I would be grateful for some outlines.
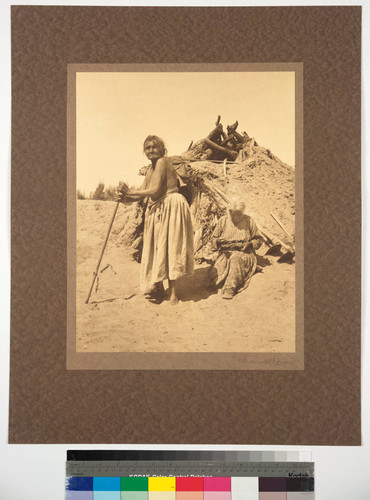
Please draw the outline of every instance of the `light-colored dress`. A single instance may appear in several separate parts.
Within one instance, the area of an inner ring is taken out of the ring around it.
[[[247,253],[235,250],[229,251],[224,251],[220,250],[216,256],[214,264],[211,273],[211,284],[218,287],[222,286],[223,290],[230,289],[234,292],[241,291],[247,288],[251,278],[256,271],[257,263],[257,258],[254,251],[262,244],[263,237],[259,231],[256,224],[252,218],[247,215],[243,215],[242,220],[236,226],[229,215],[225,215],[218,220],[213,235],[214,238],[222,238],[230,242],[235,241],[244,241],[253,243],[253,249]]]
[[[188,204],[184,197],[175,188],[156,201],[149,202],[145,217],[143,241],[143,249],[141,265],[141,289],[145,292],[153,288],[153,285],[166,279],[175,280],[187,274],[192,274],[194,270],[194,252],[192,220]]]

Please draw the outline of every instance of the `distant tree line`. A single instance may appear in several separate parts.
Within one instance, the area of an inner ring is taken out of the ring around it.
[[[119,185],[113,186],[112,185],[105,187],[104,183],[100,181],[94,191],[90,192],[88,196],[83,192],[77,188],[77,199],[82,200],[91,199],[89,200],[111,201],[115,201],[115,195]]]

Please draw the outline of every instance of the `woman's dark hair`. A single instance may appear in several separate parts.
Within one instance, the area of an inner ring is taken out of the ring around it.
[[[155,135],[148,135],[144,142],[143,149],[144,153],[145,151],[145,147],[146,143],[150,141],[155,143],[156,145],[159,149],[162,156],[165,156],[167,152],[164,142],[161,138]]]

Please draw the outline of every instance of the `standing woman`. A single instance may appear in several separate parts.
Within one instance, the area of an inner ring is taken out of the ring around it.
[[[143,242],[143,250],[141,264],[141,287],[151,301],[159,303],[165,298],[163,281],[169,279],[169,299],[172,304],[179,302],[176,286],[176,280],[182,276],[193,273],[194,263],[193,228],[188,204],[184,197],[179,193],[176,173],[169,158],[165,156],[166,150],[163,140],[156,136],[150,135],[144,140],[144,151],[151,163],[142,186],[137,190],[130,189],[125,185],[120,188],[121,200],[129,199],[137,201],[148,197],[149,201],[145,216]]]

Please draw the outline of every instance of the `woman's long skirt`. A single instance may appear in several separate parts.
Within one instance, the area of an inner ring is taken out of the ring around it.
[[[214,264],[212,280],[215,286],[222,286],[223,289],[231,289],[235,292],[245,290],[249,285],[250,281],[256,270],[257,264],[257,259],[254,253],[245,253],[238,251],[231,251],[233,252],[222,253],[219,255]]]
[[[178,193],[171,193],[149,206],[145,215],[143,242],[143,249],[141,265],[141,288],[144,292],[150,290],[155,283],[168,279],[175,280],[182,276],[194,273],[194,253],[192,220],[188,204],[184,197]]]

